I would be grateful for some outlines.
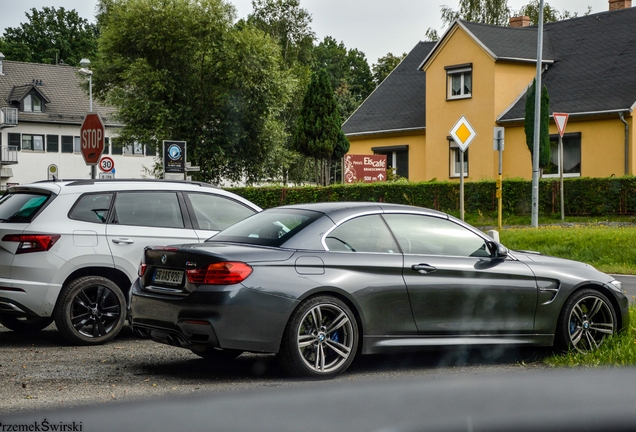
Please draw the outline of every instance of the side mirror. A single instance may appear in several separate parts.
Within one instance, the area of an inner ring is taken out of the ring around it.
[[[490,250],[492,258],[497,259],[502,259],[507,257],[509,252],[507,248],[501,244],[493,241],[488,242],[488,244]]]

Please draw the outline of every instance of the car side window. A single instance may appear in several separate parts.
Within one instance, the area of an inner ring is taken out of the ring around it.
[[[399,253],[398,247],[392,235],[387,226],[379,215],[369,215],[355,218],[345,222],[330,233],[325,239],[326,246],[331,251],[354,252],[395,253]]]
[[[174,228],[184,228],[184,223],[180,206],[177,196],[175,192],[158,192],[118,192],[115,198],[114,208],[115,214],[113,223],[124,225],[157,227]]]
[[[420,254],[469,257],[490,257],[490,252],[484,239],[460,225],[449,220],[431,216],[408,214],[384,214],[384,218],[396,237],[404,254]]]
[[[81,196],[70,211],[69,216],[70,219],[96,223],[107,223],[113,193],[102,193],[100,194],[86,194]]]
[[[257,212],[252,209],[238,202],[223,196],[203,193],[187,193],[185,194],[194,213],[194,218],[193,223],[195,228],[205,230],[222,230],[231,225],[252,215]]]

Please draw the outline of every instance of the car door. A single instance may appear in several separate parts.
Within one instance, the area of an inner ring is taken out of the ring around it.
[[[385,214],[384,218],[394,233],[404,253],[404,264],[403,273],[419,334],[473,334],[496,333],[524,333],[533,331],[537,297],[536,279],[530,269],[523,263],[511,258],[493,259],[485,239],[464,226],[446,218],[419,214]]]
[[[341,224],[326,235],[324,241],[328,251],[324,257],[326,270],[323,279],[324,283],[343,289],[349,292],[357,299],[364,314],[365,330],[365,337],[412,334],[417,334],[417,329],[414,322],[404,281],[402,277],[403,258],[396,242],[380,215],[376,214],[356,217]]]
[[[200,241],[204,241],[215,234],[231,225],[256,213],[256,210],[250,208],[243,204],[228,197],[211,193],[191,192],[183,192],[187,207],[192,220],[193,228]]]
[[[106,229],[107,240],[112,252],[115,266],[125,271],[131,279],[135,277],[145,246],[153,246],[174,244],[195,243],[199,242],[198,237],[192,228],[188,218],[184,218],[182,209],[184,205],[177,192],[171,191],[128,191],[116,193],[111,219]]]

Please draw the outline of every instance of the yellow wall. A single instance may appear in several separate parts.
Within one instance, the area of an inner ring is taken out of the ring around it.
[[[410,181],[447,180],[459,180],[450,176],[450,152],[448,138],[451,129],[463,114],[478,134],[469,147],[469,181],[496,178],[498,173],[498,152],[493,150],[493,131],[498,116],[511,106],[532,82],[536,72],[536,63],[497,62],[459,26],[455,26],[442,42],[434,55],[425,66],[427,84],[426,99],[426,132],[398,135],[372,135],[364,137],[349,137],[351,145],[350,154],[372,154],[371,147],[409,145],[409,177]],[[570,118],[565,133],[581,132],[581,177],[595,177],[620,176],[624,174],[624,125],[616,113],[603,119],[585,118]],[[525,142],[523,124],[506,125],[505,136],[505,150],[503,154],[503,173],[505,178],[532,178],[532,163],[530,153]],[[447,100],[447,66],[467,64],[472,63],[473,86],[471,98]],[[632,116],[626,118],[630,127],[630,149],[636,141],[636,132]],[[636,152],[632,149],[629,156],[630,174],[636,173]],[[554,122],[550,127],[550,134],[558,134]]]
[[[372,148],[377,147],[408,145],[409,169],[409,181],[426,181],[424,164],[426,149],[426,136],[424,131],[417,132],[413,132],[401,134],[388,134],[374,135],[362,137],[348,137],[350,144],[349,154],[373,154]]]
[[[494,179],[498,172],[498,154],[493,149],[493,130],[497,116],[513,103],[529,84],[534,76],[535,66],[531,64],[519,63],[498,63],[458,26],[435,58],[426,65],[427,87],[426,103],[427,109],[427,134],[428,150],[427,159],[428,177],[443,180],[450,179],[450,161],[449,144],[447,138],[452,127],[463,114],[478,134],[471,144],[468,151],[469,159],[468,180]],[[472,98],[447,101],[447,73],[445,67],[472,62],[473,78]]]
[[[580,120],[573,118],[569,120],[566,129],[566,133],[581,133],[581,177],[608,177],[612,175],[619,176],[624,175],[624,126],[616,113],[615,117],[599,120]],[[503,164],[504,178],[519,178],[532,179],[532,165],[531,156],[525,141],[525,134],[522,125],[505,128],[505,148],[503,156]],[[634,151],[630,152],[631,168],[630,174],[634,173]],[[550,134],[559,134],[555,124],[550,125]],[[630,125],[630,131],[632,131],[632,117],[625,118]]]

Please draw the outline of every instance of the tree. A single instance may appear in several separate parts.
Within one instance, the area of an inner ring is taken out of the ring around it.
[[[560,12],[551,6],[546,2],[544,2],[544,23],[560,21],[578,16],[578,12],[571,13],[570,11],[565,10]],[[522,7],[518,13],[519,16],[526,16],[530,17],[530,22],[534,25],[538,24],[539,18],[539,0],[531,0],[528,4]],[[592,9],[589,5],[585,15],[589,15]]]
[[[541,109],[539,151],[539,168],[543,168],[550,163],[551,153],[549,131],[550,101],[547,88],[544,85],[541,94]],[[534,128],[535,114],[536,78],[526,94],[525,114],[524,129],[526,137],[526,142],[532,156],[534,152]]]
[[[279,114],[288,97],[289,76],[281,68],[280,50],[263,31],[247,26],[240,28],[234,26],[234,8],[221,0],[109,0],[103,2],[99,19],[101,31],[99,58],[93,65],[94,94],[114,105],[124,126],[119,136],[122,142],[137,141],[156,146],[166,139],[178,139],[187,141],[189,161],[201,167],[201,171],[193,176],[202,181],[241,180],[254,183],[269,175],[266,159],[284,138]]]
[[[3,52],[8,59],[27,62],[54,64],[61,62],[71,65],[78,65],[80,60],[85,57],[94,58],[97,51],[97,42],[98,34],[96,25],[90,23],[85,19],[80,17],[75,10],[68,11],[63,7],[43,7],[42,10],[31,8],[31,13],[27,12],[25,14],[28,19],[27,23],[21,23],[19,27],[5,29],[3,39]]]
[[[295,150],[316,160],[316,182],[322,185],[329,185],[329,163],[334,156],[341,157],[349,150],[349,144],[341,128],[341,120],[328,73],[323,68],[314,74],[305,95],[293,142]]]
[[[507,0],[460,0],[459,5],[459,10],[457,11],[446,5],[441,6],[441,19],[445,25],[449,25],[457,19],[486,24],[502,26],[509,25],[510,11]]]
[[[389,52],[384,56],[379,58],[377,63],[372,65],[373,77],[375,84],[378,85],[392,72],[407,54],[405,52],[400,56],[396,56]]]
[[[311,53],[315,36],[310,26],[312,19],[311,14],[305,9],[301,8],[299,0],[252,0],[253,13],[249,15],[248,22],[266,33],[279,44],[284,62],[289,66],[298,61],[307,64],[311,62]]]
[[[429,27],[425,33],[424,41],[426,41],[435,42],[439,40],[439,35],[436,29],[434,29]]]
[[[356,49],[348,50],[342,42],[338,43],[333,37],[327,36],[314,48],[314,74],[323,69],[327,72],[331,86],[339,96],[337,100],[346,102],[345,104],[338,104],[341,118],[347,118],[373,90],[375,86],[369,66],[364,53]]]

